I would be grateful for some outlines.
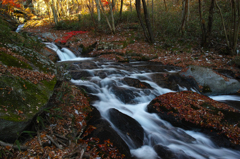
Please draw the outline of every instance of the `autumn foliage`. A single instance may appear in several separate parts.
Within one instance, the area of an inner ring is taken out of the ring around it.
[[[172,93],[168,93],[155,98],[151,103],[153,109],[161,113],[168,113],[166,114],[172,116],[178,121],[182,121],[195,124],[196,126],[211,129],[220,133],[218,134],[224,134],[235,144],[240,144],[240,127],[239,123],[238,118],[240,114],[240,111],[235,109],[231,107],[226,104],[215,101],[206,96],[196,93],[188,91],[182,91],[184,92]]]
[[[85,31],[73,31],[69,32],[65,33],[65,34],[62,38],[54,40],[56,41],[54,42],[66,43],[70,38],[74,36],[74,35],[88,33]]]
[[[0,0],[0,4],[1,2],[2,6],[6,6],[20,8],[20,6],[19,1],[15,0]]]

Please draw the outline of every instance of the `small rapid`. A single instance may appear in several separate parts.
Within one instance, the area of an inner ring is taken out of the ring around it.
[[[166,153],[171,152],[180,158],[213,159],[240,159],[240,151],[219,147],[214,144],[209,138],[209,137],[199,132],[189,131],[173,126],[168,122],[160,118],[155,114],[147,112],[147,106],[151,100],[160,95],[174,91],[167,88],[162,88],[152,80],[153,74],[161,74],[161,72],[154,72],[141,69],[142,63],[138,62],[132,63],[130,65],[120,64],[115,62],[103,61],[99,61],[92,58],[85,58],[77,57],[69,50],[65,48],[60,49],[52,43],[45,43],[47,47],[57,52],[58,55],[61,61],[72,61],[80,71],[88,75],[82,79],[71,79],[72,83],[85,89],[89,94],[99,97],[93,104],[101,114],[101,116],[107,120],[115,130],[119,134],[129,147],[132,155],[136,158],[141,159],[154,159],[160,158],[158,153]],[[137,121],[142,127],[144,131],[144,141],[142,147],[137,147],[132,140],[127,134],[123,134],[113,123],[110,118],[110,109],[115,109]],[[136,88],[123,81],[127,78],[130,79],[138,80],[149,85],[149,88]],[[240,101],[240,96],[235,96],[227,95],[223,96],[210,97],[215,100],[229,100]],[[168,73],[173,73],[178,71],[177,69],[175,70],[168,70]],[[187,90],[189,89],[179,86],[179,90]],[[195,91],[195,89],[191,87],[190,91]],[[81,64],[78,64],[80,60]]]

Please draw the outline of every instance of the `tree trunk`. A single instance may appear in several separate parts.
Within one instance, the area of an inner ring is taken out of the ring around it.
[[[121,0],[120,13],[120,21],[122,18],[122,12],[123,4],[123,0]]]
[[[54,0],[52,0],[52,2],[51,6],[54,18],[55,25],[56,24],[58,24],[58,19],[57,12],[55,8],[55,4]]]
[[[186,23],[186,17],[188,9],[188,0],[183,0],[182,3],[182,20],[181,25],[179,30],[182,35],[184,34],[185,27]]]
[[[212,28],[213,20],[214,8],[215,0],[211,0],[211,4],[209,9],[209,13],[208,28],[208,32],[207,30],[208,33],[207,38],[208,40],[211,36]]]
[[[166,0],[164,0],[165,10],[168,11],[167,4],[166,5]]]
[[[130,0],[130,10],[132,13],[132,0]]]
[[[150,42],[151,42],[149,38],[144,24],[141,17],[140,9],[141,7],[140,8],[141,2],[140,0],[136,0],[136,9],[138,17],[138,18],[143,29],[144,35],[147,41]]]
[[[111,17],[112,21],[112,25],[113,33],[115,33],[115,25],[113,11],[113,7],[114,6],[110,5],[110,0],[108,0],[109,4]],[[112,0],[112,4],[113,2],[113,0]]]
[[[101,19],[101,16],[100,9],[99,0],[95,0],[97,8],[98,20],[99,23]]]
[[[146,24],[148,31],[150,39],[150,42],[153,43],[154,43],[154,39],[152,30],[150,21],[149,16],[147,10],[147,8],[145,0],[142,0],[143,5],[144,13]]]
[[[199,1],[199,13],[200,21],[201,29],[202,33],[201,46],[205,46],[206,44],[206,30],[205,21],[202,17],[202,5],[201,0],[197,0]]]
[[[152,0],[152,25],[154,28],[154,9],[153,4],[154,6],[154,1]]]
[[[103,6],[101,0],[98,2],[100,2],[101,8],[102,13],[106,19],[107,23],[112,34],[115,34],[115,31],[113,30],[111,25],[106,14],[105,13],[104,7]]]

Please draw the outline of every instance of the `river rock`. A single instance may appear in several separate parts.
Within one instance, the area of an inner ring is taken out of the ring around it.
[[[227,105],[228,104],[218,102],[213,100],[208,97],[194,92],[188,91],[183,91],[181,92],[174,92],[165,94],[157,97],[151,101],[147,107],[147,111],[151,113],[155,113],[163,119],[169,122],[174,126],[180,127],[184,129],[191,130],[199,131],[208,135],[216,144],[220,146],[229,147],[240,150],[240,145],[239,147],[240,139],[239,124],[238,124],[240,113],[240,111]]]
[[[54,63],[46,57],[37,52],[33,50],[21,47],[15,46],[9,43],[8,47],[13,49],[13,47],[16,51],[12,52],[1,50],[0,53],[0,99],[1,103],[0,110],[0,140],[11,142],[18,138],[19,134],[28,127],[33,119],[46,105],[53,92],[54,87],[56,82],[56,78],[54,74],[56,74],[56,68]]]
[[[235,66],[240,67],[240,57],[238,56],[235,57],[227,64],[232,65],[237,65]]]
[[[138,94],[134,91],[130,90],[132,89],[121,87],[119,87],[115,85],[113,85],[111,89],[111,91],[114,95],[115,93],[116,98],[117,98],[121,101],[126,104],[127,103],[135,103],[134,100],[134,98],[139,96],[139,94]]]
[[[123,79],[123,82],[130,86],[138,88],[145,88],[152,89],[152,88],[149,84],[145,82],[141,82],[140,80],[132,78],[126,77]]]
[[[191,77],[183,77],[179,75],[179,73],[170,74],[168,73],[156,73],[151,75],[152,80],[156,83],[161,87],[170,89],[176,91],[190,90],[194,90],[198,92],[200,91],[198,85],[195,80]]]
[[[240,82],[234,79],[229,78],[217,73],[218,72],[213,71],[212,69],[198,66],[189,66],[187,69],[187,71],[182,71],[180,74],[181,76],[186,77],[192,77],[196,80],[200,87],[202,87],[201,92],[202,94],[207,95],[213,95],[228,94],[232,94],[237,92],[240,88]]]
[[[195,158],[186,155],[183,151],[175,152],[175,153],[168,148],[164,146],[160,145],[156,145],[155,144],[154,149],[160,158],[161,157],[163,159],[193,159]]]
[[[93,108],[93,110],[91,113],[91,118],[88,122],[88,127],[87,127],[86,131],[88,128],[89,127],[93,126],[97,129],[95,129],[87,135],[84,139],[88,139],[92,137],[96,137],[100,139],[99,143],[102,144],[104,143],[104,140],[106,140],[110,139],[110,143],[111,141],[113,144],[113,146],[117,147],[120,153],[125,155],[125,158],[127,159],[131,158],[130,150],[127,145],[123,140],[111,126],[106,120],[102,118],[99,112],[96,108]]]
[[[56,62],[60,59],[59,58],[56,52],[46,47],[44,47],[40,53],[45,56],[49,58],[51,61]]]
[[[110,120],[114,125],[116,127],[120,130],[122,134],[126,134],[133,142],[133,146],[134,148],[138,148],[142,146],[143,144],[144,135],[144,131],[141,125],[135,120],[127,115],[124,114],[117,110],[112,108],[112,109],[109,110],[109,116]],[[128,138],[127,140],[129,140]]]

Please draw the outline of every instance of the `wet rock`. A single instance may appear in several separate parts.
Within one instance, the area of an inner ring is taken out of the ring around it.
[[[145,82],[141,82],[140,80],[126,77],[123,79],[123,83],[124,81],[127,85],[138,88],[145,88],[152,89],[152,88],[149,84]]]
[[[92,125],[92,126],[96,127],[90,134],[83,138],[86,139],[93,137],[96,137],[100,139],[100,142],[98,143],[103,144],[104,142],[104,140],[106,140],[110,139],[110,143],[111,141],[115,147],[117,147],[120,153],[125,155],[125,158],[127,159],[131,158],[130,150],[126,144],[120,136],[115,131],[106,120],[102,118],[98,110],[94,108],[92,112],[91,113],[91,118],[87,124],[88,124],[88,126]]]
[[[208,135],[213,142],[219,146],[228,147],[240,150],[240,145],[238,145],[240,137],[236,137],[232,138],[235,133],[239,134],[238,130],[239,126],[238,124],[240,112],[237,110],[223,103],[218,102],[211,99],[210,98],[200,94],[188,91],[183,91],[185,92],[168,93],[157,97],[149,103],[146,110],[150,113],[155,113],[163,119],[169,122],[174,126],[189,130],[199,131],[203,133]],[[235,129],[229,129],[231,125],[235,125]],[[231,131],[225,131],[229,130]]]
[[[98,76],[102,79],[104,79],[105,78],[113,75],[117,77],[117,76],[120,77],[121,77],[125,74],[117,70],[113,69],[114,70],[110,70],[104,69],[106,70],[101,70],[95,71],[94,75],[97,76]]]
[[[234,79],[235,78],[235,74],[232,72],[234,71],[222,69],[215,69],[214,71],[218,72],[218,73],[223,75],[227,77],[227,78],[231,78]]]
[[[170,89],[176,91],[183,91],[184,89],[189,90],[194,90],[198,92],[200,91],[200,90],[196,81],[191,77],[184,77],[179,75],[179,73],[170,74],[166,73],[158,73],[156,74],[152,74],[151,76],[152,80],[156,83],[161,87]]]
[[[116,97],[124,103],[126,104],[127,103],[134,103],[134,98],[140,95],[138,95],[138,94],[128,88],[120,87],[114,85],[113,87],[112,85],[111,92],[114,93]]]
[[[236,93],[240,88],[240,82],[234,79],[229,78],[225,77],[225,78],[219,74],[218,74],[212,70],[213,69],[197,66],[189,66],[187,70],[188,71],[182,72],[179,74],[182,76],[189,77],[193,77],[197,82],[199,85],[203,87],[201,91],[203,95],[212,95],[229,94]]]
[[[195,159],[192,157],[187,156],[184,152],[175,152],[175,153],[168,148],[164,146],[160,145],[155,145],[154,148],[155,151],[158,155],[160,157],[163,159]]]
[[[142,62],[138,64],[136,64],[136,66],[133,64],[129,64],[133,66],[131,67],[136,67],[140,69],[141,70],[149,72],[149,71],[154,72],[165,72],[174,71],[179,72],[182,68],[176,66],[164,65],[162,63],[158,62]]]
[[[140,124],[135,120],[127,115],[126,115],[115,109],[110,109],[109,112],[110,121],[114,124],[114,126],[118,128],[121,132],[122,133],[128,136],[133,142],[133,146],[136,148],[138,148],[142,146],[143,144],[144,135],[144,131]],[[130,139],[125,139],[128,140]]]
[[[93,76],[90,72],[86,71],[82,71],[81,70],[77,71],[73,71],[69,72],[70,75],[72,79],[77,80],[81,80],[79,79],[84,80],[88,79],[88,78]]]
[[[49,58],[51,61],[56,62],[60,59],[59,58],[57,54],[57,53],[50,49],[46,47],[44,47],[41,52],[41,54]]]

